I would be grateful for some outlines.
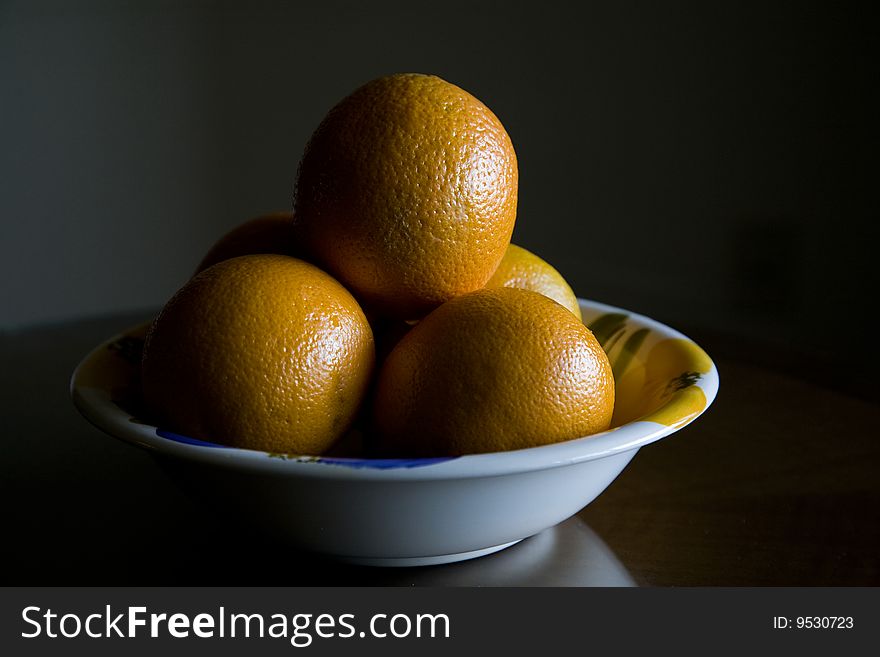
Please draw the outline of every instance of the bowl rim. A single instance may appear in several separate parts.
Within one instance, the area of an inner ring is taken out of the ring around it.
[[[389,481],[470,478],[508,475],[555,468],[608,457],[638,449],[678,431],[704,413],[713,402],[718,392],[719,376],[714,362],[696,343],[680,332],[644,315],[611,305],[579,298],[580,311],[587,310],[604,314],[624,314],[632,326],[655,332],[662,339],[668,338],[686,340],[704,356],[710,367],[694,385],[702,389],[706,399],[704,407],[683,421],[671,426],[648,420],[638,420],[595,434],[558,443],[516,450],[438,458],[388,459],[371,459],[283,455],[207,443],[177,435],[137,420],[111,400],[112,390],[83,384],[83,371],[106,353],[109,347],[122,338],[145,326],[141,324],[123,331],[104,341],[87,354],[74,370],[69,384],[73,402],[82,415],[100,430],[120,440],[146,449],[155,454],[208,465],[286,476]]]

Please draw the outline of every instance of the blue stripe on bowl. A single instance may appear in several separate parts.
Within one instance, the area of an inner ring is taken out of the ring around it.
[[[289,459],[304,462],[313,462],[359,469],[371,468],[376,469],[414,468],[428,466],[456,459],[457,457],[446,457],[399,459],[364,459],[337,457],[318,457],[296,456],[291,455]],[[162,429],[157,429],[156,432],[158,436],[185,444],[213,448],[228,448],[228,446],[193,438]],[[285,454],[283,458],[288,458]]]
[[[193,438],[161,429],[157,429],[156,432],[158,436],[178,442],[186,444],[200,446],[216,448],[226,448],[227,446],[214,443]]]

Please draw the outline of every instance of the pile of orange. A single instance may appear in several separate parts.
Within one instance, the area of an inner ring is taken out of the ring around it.
[[[436,76],[405,74],[380,78],[365,84],[332,108],[310,138],[297,171],[293,210],[250,220],[219,240],[199,264],[196,275],[168,302],[152,325],[145,345],[142,373],[144,399],[156,422],[174,431],[207,441],[274,452],[318,455],[334,447],[356,422],[371,436],[372,449],[385,456],[453,455],[524,448],[580,437],[609,428],[614,406],[614,383],[606,354],[581,320],[577,299],[561,275],[537,256],[510,243],[517,210],[518,166],[512,142],[498,118],[474,96]]]

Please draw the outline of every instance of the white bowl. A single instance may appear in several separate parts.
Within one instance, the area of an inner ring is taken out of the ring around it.
[[[72,376],[71,392],[75,405],[90,422],[110,435],[151,451],[178,483],[216,509],[238,514],[277,534],[298,547],[360,564],[404,566],[452,562],[495,552],[567,519],[595,499],[629,463],[640,447],[671,434],[698,417],[713,400],[718,390],[718,372],[706,353],[679,332],[646,317],[596,302],[580,300],[583,318],[603,344],[614,367],[618,394],[615,426],[600,434],[531,449],[435,459],[372,459],[283,455],[226,447],[179,436],[137,419],[139,392],[139,352],[146,326],[134,328],[101,344],[82,361]]]

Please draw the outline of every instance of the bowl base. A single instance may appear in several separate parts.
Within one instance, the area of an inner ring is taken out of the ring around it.
[[[368,557],[337,556],[333,557],[340,561],[357,565],[387,567],[409,567],[439,565],[472,559],[500,551],[521,541],[521,538],[507,543],[471,551],[441,555],[418,557],[384,558]]]

